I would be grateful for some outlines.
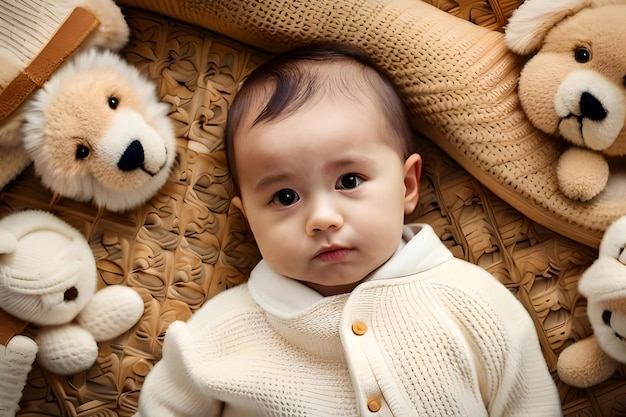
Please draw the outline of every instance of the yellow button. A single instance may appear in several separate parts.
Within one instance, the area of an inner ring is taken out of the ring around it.
[[[364,322],[360,321],[355,321],[352,325],[352,330],[354,334],[359,336],[364,335],[367,331],[367,326]]]
[[[376,413],[377,412],[381,409],[382,405],[380,398],[376,397],[371,397],[370,399],[369,397],[367,404],[369,411]]]

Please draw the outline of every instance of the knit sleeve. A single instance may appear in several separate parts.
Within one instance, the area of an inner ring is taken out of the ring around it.
[[[163,348],[163,357],[149,373],[143,385],[140,396],[138,412],[134,417],[195,417],[199,416],[218,417],[222,415],[223,404],[201,392],[193,382],[192,376],[187,373],[187,367],[185,363],[185,347],[193,345],[189,341],[187,324],[180,322],[174,322],[168,329]]]
[[[527,311],[511,292],[493,277],[472,264],[462,280],[471,280],[478,291],[472,289],[449,291],[445,293],[450,303],[457,306],[458,315],[456,319],[467,334],[468,339],[474,347],[474,354],[482,374],[482,394],[490,417],[528,417],[561,416],[562,412],[556,386],[550,375],[542,353],[535,327]]]

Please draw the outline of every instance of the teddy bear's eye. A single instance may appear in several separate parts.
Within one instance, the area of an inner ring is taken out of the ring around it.
[[[575,57],[576,61],[580,63],[584,63],[588,62],[591,58],[591,53],[589,49],[585,47],[580,47],[576,49],[575,53]]]
[[[78,145],[76,152],[76,158],[80,160],[82,159],[86,159],[89,155],[90,153],[90,149],[87,147],[83,145]]]
[[[112,96],[108,98],[108,104],[110,108],[114,110],[118,107],[119,103],[119,99],[116,97]]]

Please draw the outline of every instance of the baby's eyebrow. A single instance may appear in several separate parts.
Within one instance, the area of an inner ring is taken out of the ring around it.
[[[283,173],[269,173],[271,174],[264,175],[257,181],[255,185],[254,190],[258,192],[264,189],[271,188],[275,184],[283,182],[290,178],[288,175]]]
[[[356,155],[342,158],[337,160],[331,160],[326,162],[325,167],[326,170],[333,170],[356,166],[370,165],[373,161],[373,158],[365,155]]]

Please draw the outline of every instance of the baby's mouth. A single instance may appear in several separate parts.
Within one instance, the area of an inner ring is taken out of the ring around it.
[[[349,254],[353,249],[339,245],[330,245],[321,248],[315,255],[314,259],[324,262],[328,262],[330,263],[343,261]]]

